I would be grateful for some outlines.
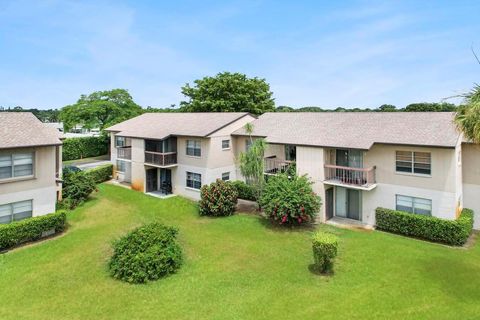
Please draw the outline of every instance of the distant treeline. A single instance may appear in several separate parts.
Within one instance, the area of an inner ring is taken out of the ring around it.
[[[276,108],[275,112],[452,112],[456,111],[459,106],[451,103],[412,103],[403,108],[397,108],[396,106],[388,104],[384,104],[377,108],[348,108],[340,107],[333,109],[326,109],[319,107],[314,106],[295,108],[288,106],[280,106]]]
[[[288,106],[280,106],[275,109],[275,112],[452,112],[456,111],[459,106],[451,103],[412,103],[403,108],[397,108],[395,105],[385,104],[377,108],[349,108],[339,107],[334,109],[330,109],[313,106],[296,108]],[[0,112],[4,111],[13,112],[31,112],[43,122],[60,122],[59,115],[61,110],[57,109],[46,109],[44,110],[35,108],[29,109],[25,109],[19,106],[13,108],[0,106]],[[182,112],[182,108],[176,108],[173,104],[171,107],[165,108],[157,108],[149,106],[143,109],[144,112]]]

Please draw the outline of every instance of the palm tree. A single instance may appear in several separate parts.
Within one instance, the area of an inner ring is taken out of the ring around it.
[[[239,162],[241,174],[245,177],[247,181],[251,183],[255,190],[257,199],[259,199],[262,192],[265,181],[264,174],[264,155],[266,148],[266,143],[265,139],[253,139],[252,135],[253,131],[253,125],[250,123],[246,123],[245,128],[246,132],[249,136],[250,141],[250,145],[246,152],[240,154]]]
[[[465,104],[459,107],[455,117],[455,122],[458,129],[463,132],[464,136],[468,139],[475,143],[480,144],[480,85],[477,84],[468,94],[464,95],[465,99]]]

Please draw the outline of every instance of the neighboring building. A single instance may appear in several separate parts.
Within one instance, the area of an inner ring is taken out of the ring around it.
[[[8,223],[31,217],[55,212],[56,200],[61,197],[61,185],[59,178],[61,174],[61,135],[58,130],[41,122],[32,113],[22,112],[1,112],[0,118],[0,223]]]
[[[64,129],[63,123],[61,122],[44,122],[45,124],[46,125],[54,128],[60,132],[63,133]]]
[[[284,171],[295,161],[297,174],[307,174],[313,183],[314,191],[321,196],[323,203],[319,219],[325,221],[335,217],[351,219],[370,225],[375,225],[375,208],[382,207],[401,210],[448,219],[456,219],[464,205],[475,210],[475,228],[480,229],[480,146],[464,142],[453,124],[454,113],[409,113],[403,112],[387,113],[347,112],[295,113],[265,113],[257,119],[245,113],[168,113],[146,114],[108,128],[112,133],[112,160],[117,169],[116,179],[132,184],[132,188],[146,192],[161,190],[178,194],[198,199],[200,186],[221,178],[232,180],[243,180],[236,162],[240,153],[247,150],[250,140],[243,126],[250,121],[253,126],[253,138],[266,138],[268,146],[265,156],[265,175],[271,175]]]
[[[200,199],[200,186],[213,182],[217,179],[232,180],[237,179],[233,144],[231,133],[256,119],[248,113],[147,113],[105,129],[111,133],[111,160],[115,167],[114,178],[123,183],[130,185],[133,189],[148,193],[161,194],[167,194],[171,193],[183,195],[195,199]]]
[[[322,197],[321,222],[336,217],[353,219],[369,225],[375,225],[375,208],[382,207],[401,210],[448,219],[455,219],[464,205],[476,211],[475,227],[480,229],[480,146],[463,142],[453,123],[454,113],[359,113],[327,112],[323,113],[266,113],[253,122],[253,136],[265,138],[268,143],[268,148],[265,161],[266,174],[274,174],[284,170],[295,160],[297,174],[307,174],[312,179],[314,191]],[[237,147],[236,156],[247,148],[248,139],[244,128],[235,132]]]

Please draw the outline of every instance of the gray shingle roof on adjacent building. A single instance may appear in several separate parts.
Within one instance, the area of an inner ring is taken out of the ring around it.
[[[58,145],[62,144],[61,139],[61,133],[56,129],[43,123],[30,112],[0,112],[0,149],[23,147]]]
[[[369,150],[374,143],[382,144],[392,144],[445,147],[455,147],[459,137],[459,133],[453,123],[454,113],[446,112],[339,112],[304,113],[289,112],[291,113],[265,113],[253,122],[253,135],[263,137],[271,143],[343,148],[351,148]],[[236,135],[246,135],[245,129],[241,128],[232,134]]]
[[[248,113],[146,113],[136,117],[112,126],[105,130],[115,132],[120,136],[141,138],[154,139],[163,139],[171,135],[205,137],[233,122],[243,117],[248,115]]]

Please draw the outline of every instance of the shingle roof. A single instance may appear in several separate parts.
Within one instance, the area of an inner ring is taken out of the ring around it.
[[[106,129],[108,131],[117,132],[116,134],[120,136],[155,139],[164,139],[170,135],[187,136],[192,136],[205,137],[227,125],[249,114],[247,113],[146,113],[136,117],[112,126]]]
[[[292,113],[265,113],[253,122],[254,136],[266,137],[267,142],[274,143],[302,145],[344,148],[352,148],[368,150],[376,143],[447,147],[455,147],[459,135],[453,123],[454,113],[446,112],[337,112],[311,113]],[[245,129],[241,128],[232,134],[236,135],[246,135]]]
[[[59,145],[63,142],[60,141],[61,133],[57,130],[43,123],[30,112],[0,112],[0,149],[37,146]]]

